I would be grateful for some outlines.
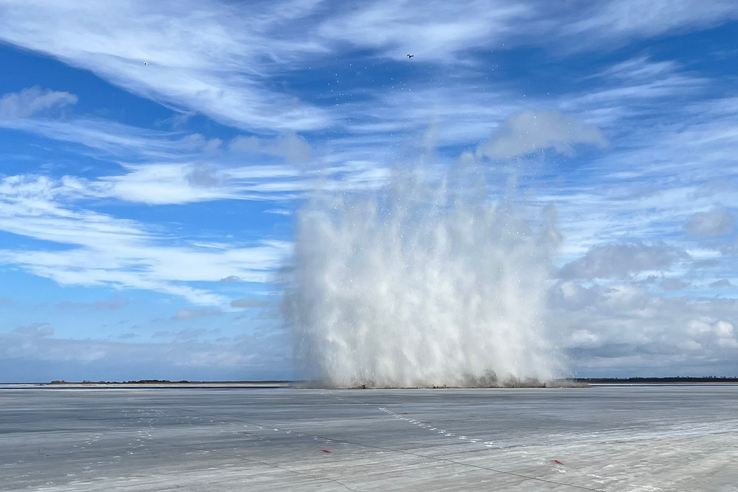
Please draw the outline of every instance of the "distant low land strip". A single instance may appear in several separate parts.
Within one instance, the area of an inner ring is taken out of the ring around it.
[[[690,383],[711,384],[738,384],[738,377],[717,377],[709,376],[707,377],[641,377],[619,378],[576,378],[573,380],[580,383],[593,384],[681,384]]]

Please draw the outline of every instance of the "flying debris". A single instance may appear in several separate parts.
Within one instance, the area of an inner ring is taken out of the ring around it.
[[[407,56],[409,59],[414,57],[414,55],[412,54],[407,54]]]

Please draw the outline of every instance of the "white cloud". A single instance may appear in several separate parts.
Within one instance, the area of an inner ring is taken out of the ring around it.
[[[269,305],[269,302],[263,299],[260,299],[247,297],[245,298],[235,299],[231,301],[231,307],[243,309],[261,308]]]
[[[735,321],[738,317],[738,301],[730,299],[672,297],[666,298],[651,294],[645,287],[625,283],[603,286],[596,284],[586,287],[568,282],[557,284],[552,290],[552,310],[549,322],[561,332],[561,346],[567,349],[579,374],[614,374],[687,375],[722,374],[731,373],[738,350],[738,335],[735,329]]]
[[[542,1],[514,2],[467,1],[459,5],[438,1],[424,2],[422,9],[408,0],[395,1],[385,0],[360,4],[344,9],[321,23],[318,32],[328,42],[348,42],[357,47],[376,50],[383,57],[400,60],[408,53],[416,54],[416,63],[459,61],[471,49],[499,50],[522,45],[540,45],[562,51],[579,51],[616,43],[620,44],[649,37],[708,28],[738,18],[738,7],[730,0],[718,0],[707,9],[697,0],[658,0],[650,2],[635,0],[605,0],[598,2],[555,3]]]
[[[128,305],[129,303],[128,299],[120,295],[115,295],[105,299],[98,300],[91,302],[82,302],[64,301],[57,304],[57,307],[64,309],[77,309],[88,310],[86,309],[101,311],[109,311],[118,310]]]
[[[180,141],[184,146],[190,150],[201,150],[208,154],[216,152],[221,146],[222,140],[218,138],[209,139],[200,134],[192,134],[184,138]]]
[[[164,103],[203,113],[219,121],[247,129],[300,130],[329,125],[330,119],[324,110],[303,102],[292,96],[267,89],[262,82],[270,72],[281,72],[283,64],[324,52],[325,48],[305,37],[283,36],[301,16],[309,14],[314,2],[298,0],[270,8],[242,3],[239,8],[218,1],[183,1],[175,5],[142,1],[116,2],[104,5],[90,0],[50,3],[38,0],[7,1],[0,5],[0,40],[55,57],[73,66],[88,70],[132,92]]]
[[[188,244],[173,244],[166,236],[140,223],[89,211],[76,209],[65,204],[77,183],[72,180],[56,181],[46,177],[14,176],[0,180],[0,229],[14,234],[65,245],[65,248],[33,249],[28,247],[0,250],[0,262],[16,264],[36,275],[49,278],[63,285],[107,285],[120,288],[151,290],[184,297],[194,304],[228,307],[229,299],[203,289],[187,286],[182,283],[199,281],[214,282],[233,274],[248,282],[268,282],[291,247],[288,243],[277,241],[263,241],[251,247],[231,247],[227,249],[216,249]]]
[[[133,160],[148,159],[179,159],[185,151],[191,156],[195,151],[202,150],[202,146],[196,148],[187,137],[180,133],[163,132],[133,127],[100,118],[70,118],[57,120],[27,117],[22,119],[4,120],[0,121],[0,126],[35,133],[55,140],[77,144],[102,152],[105,157],[111,156]]]
[[[320,168],[312,169],[269,163],[271,156],[290,163],[305,163],[312,158],[313,150],[304,138],[292,132],[284,132],[274,138],[237,137],[230,142],[231,151],[219,151],[222,142],[218,138],[209,139],[201,135],[155,131],[124,125],[101,119],[74,118],[63,120],[25,118],[0,122],[1,126],[32,132],[61,141],[76,143],[101,152],[100,158],[129,161],[120,163],[125,172],[91,179],[64,177],[63,189],[78,198],[114,198],[127,201],[155,204],[176,204],[227,199],[258,200],[281,200],[294,198],[318,185],[336,189],[343,186],[356,190],[375,187],[382,171],[371,162],[360,165],[346,161],[325,159]],[[256,154],[248,157],[251,162],[244,163],[242,153]],[[27,179],[19,175],[17,179]]]
[[[524,111],[509,118],[498,127],[490,140],[480,146],[478,150],[478,154],[493,158],[509,158],[524,155],[551,148],[560,153],[569,154],[573,153],[575,144],[585,144],[603,147],[608,142],[596,126],[589,125],[574,117],[554,112]]]
[[[667,270],[680,260],[687,259],[687,253],[661,243],[647,244],[635,242],[626,244],[611,244],[592,247],[583,257],[562,266],[558,276],[563,279],[625,278],[629,275],[652,270]]]
[[[670,60],[662,61],[655,61],[647,56],[641,55],[615,64],[599,72],[596,76],[605,79],[629,82],[656,80],[661,80],[662,86],[664,79],[669,80],[677,72],[678,66],[675,62]]]
[[[220,282],[225,283],[238,283],[243,281],[240,277],[234,275],[230,275],[230,276],[220,279]]]
[[[286,132],[271,140],[267,140],[252,136],[250,137],[240,136],[233,139],[229,144],[229,149],[234,152],[257,153],[272,155],[280,157],[291,163],[304,163],[309,161],[312,157],[312,149],[306,139],[293,132]]]
[[[219,170],[214,165],[206,163],[195,163],[188,166],[190,168],[186,171],[185,176],[186,181],[191,185],[195,187],[200,187],[209,188],[221,186],[222,180],[219,174]]]
[[[215,308],[202,308],[198,309],[181,309],[175,312],[171,320],[182,320],[205,317],[219,316],[223,314],[222,310]]]
[[[473,0],[457,4],[434,0],[424,2],[421,9],[416,3],[406,0],[381,0],[374,2],[357,4],[347,12],[327,20],[321,24],[318,31],[321,36],[330,41],[347,41],[359,47],[377,49],[385,57],[407,60],[406,54],[415,54],[415,59],[408,62],[448,61],[461,51],[476,47],[499,46],[509,36],[518,34],[516,30],[522,22],[535,16],[532,6],[524,3]]]
[[[291,216],[293,212],[291,210],[285,209],[268,209],[263,212],[270,214],[287,216]]]
[[[692,215],[685,224],[685,229],[692,235],[698,237],[714,237],[732,233],[735,229],[735,218],[730,211],[723,209],[714,209],[706,212],[699,212]]]
[[[689,284],[680,279],[672,278],[668,278],[670,279],[665,279],[660,282],[659,285],[660,288],[666,291],[678,291],[683,289],[689,286]]]
[[[542,38],[551,40],[550,46],[570,45],[571,33],[596,33],[599,38],[651,36],[674,29],[701,28],[730,19],[738,10],[732,2],[720,1],[716,8],[704,9],[695,1],[679,0],[678,4],[659,2],[645,6],[638,2],[602,2],[588,8],[571,9],[542,2],[496,2],[472,1],[452,6],[440,1],[427,2],[419,10],[406,1],[381,1],[333,9],[328,16],[314,16],[319,1],[296,0],[267,7],[242,4],[235,6],[216,1],[185,1],[172,10],[169,5],[142,1],[120,2],[104,7],[91,1],[50,3],[37,0],[6,0],[0,8],[0,40],[53,56],[71,65],[86,69],[139,95],[192,112],[201,112],[219,121],[246,129],[285,132],[320,129],[357,120],[346,113],[297,101],[294,95],[270,82],[272,77],[281,77],[290,70],[307,68],[317,55],[340,55],[349,41],[354,47],[375,49],[378,55],[402,60],[409,50],[417,55],[413,62],[455,61],[468,55],[470,49],[489,47],[499,49],[520,44],[539,44]],[[623,73],[653,75],[656,64],[645,67],[622,67],[611,74],[616,77]],[[223,144],[217,139],[203,139],[203,151],[214,152]],[[403,104],[403,110],[432,112],[425,98],[422,105]],[[290,159],[305,160],[306,150],[297,145]],[[597,40],[593,35],[584,43],[580,35],[577,47],[587,47]],[[651,20],[633,23],[629,12]],[[653,85],[650,93],[669,89],[662,85]],[[628,97],[626,87],[610,94]],[[376,124],[397,125],[379,120]],[[427,125],[431,120],[427,118],[419,124]],[[670,63],[662,62],[662,72]]]
[[[577,51],[601,47],[606,43],[623,43],[644,38],[707,28],[738,18],[738,7],[730,0],[716,0],[707,10],[699,0],[658,0],[647,2],[636,0],[605,0],[598,2],[559,3],[540,1],[514,2],[480,1],[474,0],[452,5],[438,0],[424,2],[422,8],[407,0],[394,1],[386,0],[359,4],[344,10],[322,22],[317,32],[326,40],[348,42],[360,48],[374,49],[383,57],[400,60],[408,53],[416,54],[415,62],[456,61],[471,49],[499,50],[521,45],[537,45],[564,51]]]
[[[195,329],[191,328],[178,331],[158,331],[153,334],[151,338],[164,338],[173,339],[176,341],[182,341],[198,339],[209,331],[205,329]]]
[[[721,279],[710,283],[709,286],[713,288],[719,288],[730,287],[733,285],[729,280],[725,279]]]
[[[290,166],[274,165],[257,165],[237,167],[220,166],[210,162],[199,161],[181,163],[157,162],[141,165],[125,164],[126,172],[118,175],[102,176],[94,181],[88,181],[84,183],[85,192],[91,196],[116,198],[125,201],[155,204],[179,204],[226,199],[265,200],[280,198],[280,193],[290,193],[295,191],[295,184],[299,185],[300,190],[306,186],[299,181],[301,174]],[[263,188],[267,182],[272,188]]]
[[[13,333],[26,336],[39,337],[47,337],[52,336],[56,331],[46,323],[33,323],[26,326],[19,327],[13,330]]]
[[[615,39],[625,40],[631,38],[641,38],[658,36],[674,31],[687,31],[711,27],[738,18],[738,7],[732,0],[714,0],[710,2],[709,8],[705,8],[705,4],[698,0],[653,0],[646,2],[638,0],[613,0],[593,3],[580,11],[581,18],[572,23],[564,26],[564,31],[574,35],[588,34],[590,43],[604,44]]]
[[[43,90],[37,87],[31,87],[15,93],[6,93],[0,100],[0,120],[12,120],[26,118],[46,110],[53,108],[58,108],[77,103],[77,96],[66,92]]]

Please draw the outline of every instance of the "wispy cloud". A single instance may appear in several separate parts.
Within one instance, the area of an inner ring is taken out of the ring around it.
[[[717,0],[711,3],[709,9],[704,8],[704,4],[698,0],[655,0],[648,2],[642,2],[638,0],[613,0],[593,3],[579,11],[579,18],[564,27],[565,33],[575,35],[587,35],[589,42],[601,45],[612,40],[623,42],[630,39],[639,39],[664,35],[673,31],[682,32],[719,25],[729,20],[738,18],[738,8],[735,3],[729,0]]]
[[[377,49],[382,56],[397,59],[404,59],[408,53],[416,55],[421,60],[446,61],[454,58],[459,52],[478,47],[498,46],[511,36],[518,35],[517,29],[521,23],[535,17],[533,6],[522,2],[472,1],[456,4],[436,0],[425,2],[422,9],[410,1],[381,1],[362,3],[322,23],[318,31],[322,37],[330,41],[347,41],[359,47]]]
[[[283,64],[324,52],[325,48],[309,39],[279,36],[280,32],[290,32],[291,24],[309,12],[314,2],[295,1],[265,10],[242,3],[238,12],[233,5],[213,1],[201,2],[189,1],[175,5],[157,4],[141,1],[119,2],[104,6],[94,2],[61,2],[53,5],[42,1],[5,1],[0,8],[0,39],[33,50],[58,58],[71,65],[88,70],[132,92],[169,105],[203,113],[219,121],[247,129],[311,129],[326,125],[331,121],[320,108],[298,100],[295,96],[269,90],[261,82],[268,73],[280,71]]]
[[[245,298],[235,299],[231,301],[231,306],[235,308],[245,309],[260,308],[267,306],[270,304],[268,300],[247,297]]]
[[[115,295],[105,299],[103,299],[90,302],[83,302],[63,301],[56,306],[63,309],[73,309],[105,311],[112,311],[120,309],[128,305],[129,303],[128,299],[120,295]]]
[[[221,316],[223,313],[220,309],[212,308],[202,308],[200,309],[181,309],[175,312],[175,313],[171,319],[176,321],[197,318],[217,316]]]
[[[235,247],[223,251],[189,245],[173,245],[162,235],[132,220],[119,219],[103,214],[82,210],[75,210],[63,204],[69,183],[57,182],[45,177],[31,178],[10,177],[0,181],[0,229],[19,235],[66,245],[67,248],[0,250],[0,261],[17,264],[37,275],[50,278],[63,285],[108,285],[128,288],[152,290],[185,297],[195,304],[227,306],[229,301],[222,296],[182,284],[183,282],[206,281],[216,282],[234,272],[243,280],[261,282],[268,281],[272,272],[279,267],[290,246],[287,242],[265,241],[249,248]]]

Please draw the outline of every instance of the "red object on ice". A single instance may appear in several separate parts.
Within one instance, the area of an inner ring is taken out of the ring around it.
[[[559,465],[565,466],[564,465],[564,464],[558,460],[553,460],[553,462]]]
[[[243,432],[243,434],[248,435],[250,435],[250,432]]]
[[[329,454],[332,452],[328,450],[323,449],[325,450],[322,450],[323,453],[327,453]]]

